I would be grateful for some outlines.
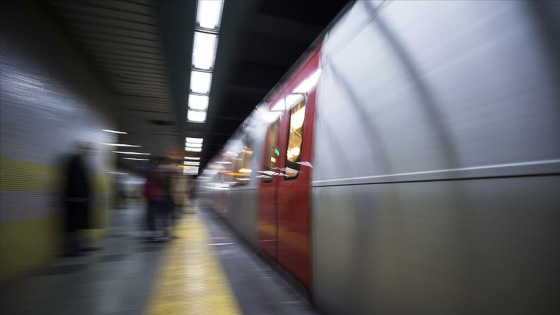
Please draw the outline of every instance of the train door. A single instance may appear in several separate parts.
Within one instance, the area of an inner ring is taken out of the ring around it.
[[[280,265],[309,290],[311,285],[310,254],[310,212],[309,201],[311,173],[312,168],[311,157],[315,93],[307,95],[295,95],[299,99],[294,106],[288,109],[286,113],[284,127],[285,142],[282,148],[282,163],[281,167],[283,174],[279,176],[277,201],[278,205],[278,258]]]
[[[310,234],[310,185],[312,165],[312,144],[315,109],[315,84],[320,73],[318,69],[319,48],[307,62],[297,71],[273,105],[271,111],[278,110],[277,105],[281,105],[278,119],[270,125],[265,139],[263,163],[260,174],[259,213],[259,225],[258,230],[260,250],[276,262],[308,290],[311,291]]]
[[[267,132],[264,145],[264,153],[262,169],[258,177],[260,178],[259,189],[260,190],[258,204],[258,242],[260,251],[276,262],[278,257],[277,246],[278,241],[277,198],[279,177],[275,175],[280,164],[279,136],[281,135],[280,128],[281,130],[283,117],[280,116],[277,120],[270,125]]]

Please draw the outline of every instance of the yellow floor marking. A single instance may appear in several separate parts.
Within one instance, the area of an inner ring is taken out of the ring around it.
[[[147,314],[167,315],[178,314],[217,314],[221,315],[236,314],[241,314],[226,277],[213,251],[210,247],[208,234],[201,218],[197,215],[193,215],[181,220],[173,233],[180,238],[174,240],[169,243],[170,247],[165,255],[163,268],[159,276],[147,310]]]

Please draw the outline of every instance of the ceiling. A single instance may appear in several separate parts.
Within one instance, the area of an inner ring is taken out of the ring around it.
[[[129,133],[120,137],[119,142],[141,145],[143,151],[154,155],[171,154],[180,158],[184,155],[185,136],[204,138],[202,152],[195,155],[201,157],[201,169],[220,150],[227,140],[255,107],[282,78],[290,68],[349,1],[268,1],[262,0],[232,1],[225,0],[219,34],[219,39],[213,75],[207,119],[205,123],[188,123],[186,118],[197,1],[169,0],[165,1],[145,0],[91,0],[79,1],[45,0],[45,8],[52,12],[70,38],[108,85],[114,97],[114,107],[118,114],[118,128]]]

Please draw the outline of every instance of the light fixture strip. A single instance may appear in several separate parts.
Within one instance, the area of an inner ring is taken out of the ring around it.
[[[191,64],[192,66],[189,98],[188,102],[187,121],[195,123],[206,123],[207,111],[209,103],[209,95],[211,88],[212,78],[217,50],[219,36],[218,33],[220,26],[224,3],[224,0],[220,0],[208,1],[198,0],[197,5],[196,24],[193,42],[193,48]]]

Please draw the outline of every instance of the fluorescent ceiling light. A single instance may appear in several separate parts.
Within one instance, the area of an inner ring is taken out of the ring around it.
[[[199,144],[203,143],[203,138],[196,138],[190,137],[186,137],[186,143],[201,143]]]
[[[200,160],[200,157],[184,157],[184,159],[189,160]]]
[[[185,151],[194,152],[201,152],[202,150],[201,148],[197,148],[185,147]]]
[[[123,159],[131,160],[142,161],[148,161],[149,159],[136,158],[124,157]]]
[[[101,131],[112,133],[123,134],[127,134],[127,132],[117,131],[104,129]]]
[[[202,147],[202,143],[188,143],[188,142],[184,145],[187,147],[197,148],[201,148]]]
[[[193,55],[192,62],[194,68],[209,70],[213,68],[214,64],[217,46],[217,42],[218,36],[214,34],[205,33],[201,32],[195,32],[193,48]]]
[[[198,174],[199,168],[185,168],[187,167],[183,168],[183,174],[186,175],[196,175]]]
[[[199,110],[207,110],[209,102],[209,97],[206,95],[201,95],[189,94],[188,106],[190,109]]]
[[[220,164],[230,164],[233,162],[229,161],[218,161],[215,163]]]
[[[184,165],[191,165],[196,166],[200,165],[200,162],[194,162],[188,161],[184,161]]]
[[[152,155],[149,153],[134,152],[122,151],[113,151],[114,153],[121,154],[139,155]]]
[[[206,112],[202,111],[200,111],[188,110],[187,117],[188,121],[193,122],[195,122],[204,123],[206,119]]]
[[[318,69],[303,81],[294,89],[293,93],[307,93],[316,85],[318,80],[321,73],[321,69]]]
[[[134,145],[126,144],[122,144],[106,143],[102,143],[105,145],[113,146],[130,147],[142,147],[139,145]]]
[[[199,0],[197,7],[197,22],[200,27],[208,29],[215,29],[219,28],[223,6],[223,0],[219,0],[209,1]]]
[[[198,71],[192,71],[191,74],[191,83],[190,88],[192,92],[203,94],[208,94],[210,90],[211,81],[212,77],[212,74],[210,73]]]

